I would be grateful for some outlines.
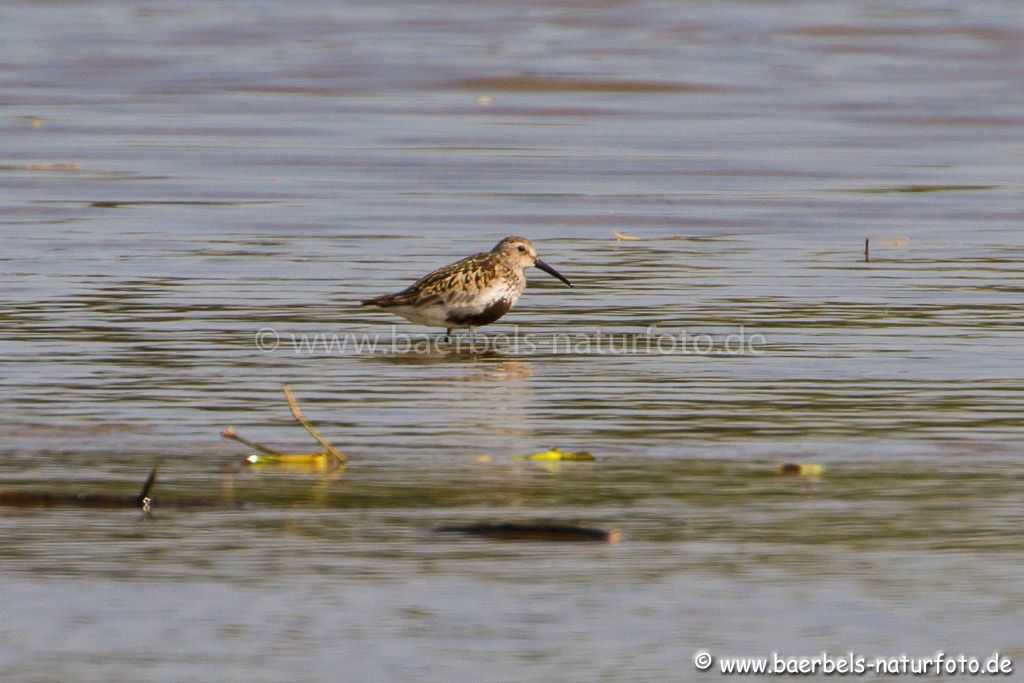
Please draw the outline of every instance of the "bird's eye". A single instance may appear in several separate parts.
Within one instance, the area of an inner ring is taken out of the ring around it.
[[[525,246],[521,245],[517,247],[517,250],[522,253],[524,253],[527,251],[526,250]]]

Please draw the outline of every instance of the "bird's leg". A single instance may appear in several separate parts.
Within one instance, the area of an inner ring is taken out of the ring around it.
[[[446,328],[445,335],[444,333],[443,339],[446,343],[450,343],[451,339],[451,328]]]
[[[469,327],[469,332],[471,344],[475,342],[476,327],[471,325]]]

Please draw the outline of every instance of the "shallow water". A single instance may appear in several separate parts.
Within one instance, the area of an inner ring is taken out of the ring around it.
[[[17,2],[0,7],[0,392],[0,486],[135,493],[154,461],[162,463],[153,517],[132,511],[1,509],[0,673],[5,680],[337,680],[587,680],[691,679],[694,653],[754,655],[859,651],[866,655],[1005,652],[1020,660],[1024,374],[1021,313],[1024,16],[1015,3],[504,3],[250,5]],[[404,351],[403,343],[430,344],[436,332],[357,306],[359,299],[399,289],[429,269],[490,246],[506,234],[523,234],[577,286],[571,290],[535,270],[518,308],[485,331],[484,349]],[[279,393],[290,382],[307,414],[352,460],[340,475],[233,471],[246,450],[218,438],[221,427],[295,451],[311,448]],[[434,537],[433,525],[498,519],[553,520],[622,530],[618,546],[511,543]],[[599,461],[548,468],[510,458],[555,446],[594,452]],[[775,476],[780,461],[823,463],[819,480]],[[243,506],[181,510],[172,503],[201,497]],[[730,336],[757,337],[756,352],[728,353]]]

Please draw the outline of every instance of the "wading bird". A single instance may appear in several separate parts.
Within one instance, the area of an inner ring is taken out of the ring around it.
[[[472,339],[477,327],[495,322],[513,308],[523,291],[526,283],[524,268],[535,266],[572,287],[569,281],[553,268],[537,257],[534,245],[524,237],[510,236],[500,241],[491,251],[479,253],[433,271],[406,289],[397,293],[378,297],[361,302],[362,306],[375,306],[419,324],[446,328],[446,337],[456,328],[468,328]]]

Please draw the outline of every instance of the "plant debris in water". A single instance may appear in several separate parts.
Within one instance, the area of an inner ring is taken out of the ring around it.
[[[534,523],[502,522],[498,523],[477,523],[461,525],[446,525],[433,529],[437,533],[455,533],[482,537],[496,540],[519,541],[567,542],[597,542],[615,544],[621,540],[621,534],[616,530],[607,530],[591,527],[558,524]]]
[[[529,455],[517,456],[512,460],[523,461],[564,461],[591,462],[597,460],[592,454],[586,451],[574,452],[564,452],[557,448]]]
[[[335,448],[303,415],[291,390],[286,384],[282,386],[293,417],[324,450],[312,453],[288,454],[244,438],[237,434],[233,427],[227,427],[220,433],[223,438],[235,441],[259,452],[246,456],[243,460],[244,465],[254,467],[276,467],[303,470],[332,470],[343,466],[347,460],[346,456]]]
[[[822,474],[824,469],[822,465],[818,464],[783,463],[775,466],[775,471],[780,474],[788,475],[809,476],[816,476]]]

